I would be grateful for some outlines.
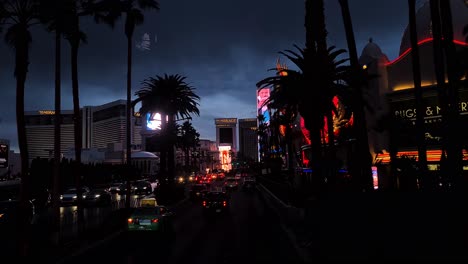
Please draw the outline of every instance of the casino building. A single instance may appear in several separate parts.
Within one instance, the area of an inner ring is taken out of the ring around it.
[[[379,46],[370,39],[368,44],[364,48],[359,59],[360,63],[369,73],[379,77],[369,80],[368,85],[368,92],[365,96],[367,101],[371,106],[372,110],[366,112],[370,149],[376,164],[386,164],[390,162],[389,147],[395,148],[398,156],[404,155],[417,158],[417,150],[415,132],[416,111],[415,106],[414,87],[409,24],[403,33],[398,57],[392,60],[388,59]],[[439,99],[434,65],[432,25],[429,1],[426,1],[417,12],[416,16],[418,45],[420,54],[421,80],[423,94],[425,130],[429,170],[435,171],[439,169],[442,152],[441,140],[445,131],[441,126],[442,118],[441,106]],[[468,44],[462,30],[468,23],[468,2],[463,0],[452,0],[451,4],[453,20],[454,41],[457,51],[468,50]],[[468,88],[465,81],[459,89],[459,110],[460,116],[458,128],[462,130],[468,129]],[[394,125],[389,129],[382,130],[381,120],[388,113],[398,125]],[[464,160],[468,161],[467,154],[468,141],[466,136],[459,140],[464,149]],[[460,77],[466,80],[467,76]]]
[[[258,122],[256,118],[248,118],[244,119],[238,119],[239,127],[239,152],[242,158],[246,160],[258,161],[258,141],[257,126],[257,122]]]
[[[417,159],[417,149],[415,137],[415,122],[416,118],[414,92],[414,87],[409,26],[406,27],[401,39],[398,58],[390,60],[378,45],[371,39],[364,47],[358,61],[371,77],[365,87],[364,98],[369,106],[365,111],[367,124],[369,147],[373,160],[374,188],[384,188],[390,183],[389,174],[390,151],[396,149],[397,156],[409,156]],[[437,84],[434,67],[432,25],[429,1],[424,1],[416,13],[417,27],[417,36],[420,58],[423,95],[425,107],[424,119],[428,161],[430,170],[435,172],[439,169],[442,153],[440,141],[444,132],[441,126],[442,115],[438,97]],[[340,167],[346,172],[349,157],[353,153],[348,151],[351,147],[351,141],[347,139],[348,130],[353,124],[353,116],[349,114],[344,105],[334,98],[334,103],[338,113],[333,115],[334,121],[346,121],[344,126],[335,131],[335,138],[338,142],[337,156],[340,161]],[[299,115],[292,126],[293,149],[297,162],[296,169],[303,171],[310,171],[309,165],[310,157],[310,142],[308,131],[304,128],[303,119]],[[451,0],[451,4],[454,35],[454,41],[457,51],[468,50],[468,44],[466,38],[463,34],[463,29],[468,23],[468,0]],[[459,110],[460,116],[459,129],[468,131],[468,88],[466,84],[466,76],[460,76],[465,82],[459,89]],[[269,124],[276,114],[270,109],[266,109],[262,103],[268,98],[270,89],[265,88],[258,90],[257,98],[257,110],[266,118],[258,125]],[[468,137],[464,136],[459,140],[462,145],[465,163],[464,169],[468,170]],[[389,116],[398,124],[389,126],[384,121]],[[323,132],[323,142],[328,142],[325,125]],[[277,62],[277,70],[288,68]],[[262,138],[260,138],[260,153],[265,152],[262,148]],[[272,133],[267,130],[265,138],[269,138]],[[280,126],[280,134],[284,136],[283,132]],[[341,115],[340,108],[344,109]]]
[[[125,133],[126,125],[125,118],[126,100],[118,100],[109,103],[97,106],[84,106],[81,110],[82,134],[82,142],[83,150],[90,149],[100,149],[107,148],[111,145],[117,146],[121,150],[125,149]],[[29,157],[31,160],[38,157],[43,158],[52,158],[54,146],[54,117],[55,112],[52,110],[41,110],[37,111],[25,111],[26,125],[26,133],[29,152]],[[63,155],[74,147],[74,139],[73,110],[62,110],[61,139],[61,154]],[[136,113],[132,120],[132,149],[141,149],[141,117]]]

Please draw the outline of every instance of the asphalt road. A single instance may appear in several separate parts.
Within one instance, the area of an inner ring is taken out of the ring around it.
[[[218,215],[214,218],[206,218],[202,213],[202,209],[199,203],[189,203],[177,209],[175,221],[176,236],[173,243],[159,240],[155,237],[129,238],[123,234],[103,243],[96,247],[85,252],[81,255],[72,257],[65,263],[94,263],[100,261],[107,263],[194,263],[237,263],[246,262],[251,263],[255,262],[270,263],[300,263],[301,261],[287,236],[281,228],[277,217],[266,207],[261,195],[256,192],[252,193],[245,193],[241,191],[234,191],[231,197],[231,212],[226,215]]]

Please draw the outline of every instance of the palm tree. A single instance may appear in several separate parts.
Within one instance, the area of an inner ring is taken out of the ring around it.
[[[408,0],[409,10],[409,19],[410,33],[412,52],[412,61],[413,71],[414,87],[415,97],[416,113],[424,113],[425,105],[423,99],[423,94],[421,86],[421,76],[420,61],[418,41],[417,37],[416,12],[416,0]],[[422,184],[422,188],[430,187],[426,185],[428,175],[426,146],[425,141],[425,137],[424,114],[416,114],[416,135],[418,150],[418,157],[419,173],[418,177]]]
[[[66,7],[67,15],[67,26],[63,32],[65,39],[69,42],[71,50],[71,71],[72,87],[73,109],[74,135],[74,141],[75,163],[76,167],[73,171],[76,184],[77,194],[77,223],[79,232],[83,231],[84,219],[84,214],[82,198],[81,166],[82,138],[82,128],[80,107],[79,92],[78,63],[78,55],[80,44],[87,42],[86,34],[80,30],[80,17],[93,16],[97,19],[103,16],[102,11],[96,10],[95,0],[76,0],[78,1],[73,1]]]
[[[126,159],[127,167],[131,165],[131,107],[132,102],[131,98],[132,66],[132,58],[133,36],[136,25],[141,25],[144,21],[143,10],[159,10],[159,3],[154,0],[103,0],[98,4],[96,6],[97,10],[105,12],[107,15],[103,18],[109,25],[113,26],[117,19],[125,13],[125,29],[124,29],[127,40],[127,98],[126,121]],[[130,188],[129,181],[127,181],[127,196],[126,203],[127,207],[130,207]]]
[[[4,0],[0,5],[0,22],[7,27],[5,35],[5,40],[15,51],[15,66],[14,75],[16,79],[16,115],[18,139],[21,161],[21,177],[22,177],[20,198],[22,207],[21,214],[21,239],[23,243],[21,254],[26,256],[28,243],[27,238],[30,226],[27,220],[26,206],[30,198],[30,182],[29,167],[28,148],[26,138],[25,120],[24,111],[25,85],[29,64],[29,50],[32,39],[30,28],[34,25],[39,23],[38,18],[38,8],[36,2],[32,0]]]
[[[47,31],[55,33],[55,95],[54,100],[55,104],[54,133],[54,153],[53,188],[52,199],[54,220],[53,229],[53,238],[55,243],[59,244],[60,218],[60,201],[59,197],[60,187],[61,148],[61,39],[68,26],[68,17],[70,14],[72,2],[68,0],[40,0],[40,9],[39,11],[41,22],[46,25]]]
[[[192,125],[189,121],[185,121],[179,129],[178,143],[178,147],[179,147],[184,151],[185,165],[186,169],[187,169],[186,173],[190,173],[189,168],[191,168],[190,163],[189,155],[191,150],[199,146],[199,139],[200,135]]]
[[[448,156],[449,166],[451,170],[452,181],[456,189],[462,191],[465,189],[463,176],[462,159],[463,157],[460,133],[459,129],[457,129],[459,122],[459,111],[458,107],[460,102],[459,95],[459,89],[460,85],[458,76],[459,66],[459,62],[457,58],[456,49],[454,42],[454,38],[451,8],[450,1],[440,1],[441,18],[443,37],[443,47],[446,58],[448,83],[447,84],[447,90],[449,107],[448,112],[449,117]]]
[[[293,112],[297,111],[304,119],[306,128],[310,132],[313,150],[312,169],[320,169],[321,164],[316,159],[322,160],[321,132],[324,126],[324,118],[331,110],[332,98],[336,95],[340,95],[346,87],[346,80],[348,75],[349,67],[342,65],[347,59],[336,59],[346,51],[342,50],[337,50],[333,47],[328,48],[325,55],[320,61],[315,57],[306,57],[306,51],[296,46],[297,52],[289,50],[279,53],[285,56],[296,65],[299,70],[283,69],[275,76],[266,78],[257,83],[257,87],[276,87],[272,91],[269,98],[266,103],[277,109],[288,109]],[[306,73],[307,64],[312,64],[306,60],[311,60],[315,67],[319,66],[327,70],[321,71],[320,75],[315,74],[312,80],[316,80],[321,83],[320,89],[309,89]],[[317,181],[315,188],[321,188],[324,183],[321,180],[322,175],[317,172],[315,178]],[[303,96],[312,93],[312,96]]]
[[[446,91],[445,84],[446,68],[444,62],[444,57],[442,45],[442,24],[440,16],[440,2],[437,0],[430,0],[431,19],[432,23],[433,45],[433,51],[434,67],[435,75],[437,83],[438,97],[441,110],[442,120],[443,133],[442,148],[442,152],[448,151],[448,139],[449,135],[448,133],[449,125],[448,116],[449,118],[448,109],[448,99]],[[448,178],[452,176],[450,166],[441,166],[441,171],[442,177]]]
[[[185,81],[187,78],[177,74],[173,75],[169,75],[165,74],[164,76],[159,76],[147,78],[142,82],[142,86],[140,90],[135,93],[139,97],[135,101],[135,103],[142,102],[142,106],[140,110],[142,114],[158,112],[168,116],[168,123],[164,122],[161,130],[165,130],[168,127],[173,127],[177,120],[191,119],[192,114],[199,115],[200,113],[198,107],[200,98],[194,91],[195,89]],[[172,181],[174,177],[174,148],[175,142],[171,140],[168,144],[168,169],[169,179]]]
[[[364,110],[365,104],[361,88],[366,81],[362,69],[359,64],[358,59],[356,46],[349,7],[347,0],[339,0],[340,5],[341,7],[350,57],[351,73],[350,84],[353,89],[354,99],[353,109],[357,143],[356,142],[357,152],[355,162],[357,163],[351,167],[353,171],[351,171],[353,178],[358,178],[356,190],[360,191],[365,190],[370,192],[373,188],[371,167],[372,165],[372,157],[369,150],[367,127]]]

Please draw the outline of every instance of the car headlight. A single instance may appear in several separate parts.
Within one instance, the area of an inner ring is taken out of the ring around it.
[[[63,199],[63,195],[60,195],[60,199],[62,200]]]
[[[77,198],[77,197],[76,195],[71,198],[75,199]]]
[[[86,198],[86,195],[81,196],[84,198]]]
[[[96,194],[95,197],[95,198],[99,198],[100,196],[100,194]]]
[[[148,187],[143,187],[144,190],[148,189],[146,188]]]

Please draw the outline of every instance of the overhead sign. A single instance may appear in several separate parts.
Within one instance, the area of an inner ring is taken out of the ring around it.
[[[236,125],[237,123],[237,118],[218,118],[216,119],[215,120],[215,124],[218,125]]]
[[[8,167],[8,160],[9,148],[8,144],[2,143],[0,143],[0,168],[4,168]]]

